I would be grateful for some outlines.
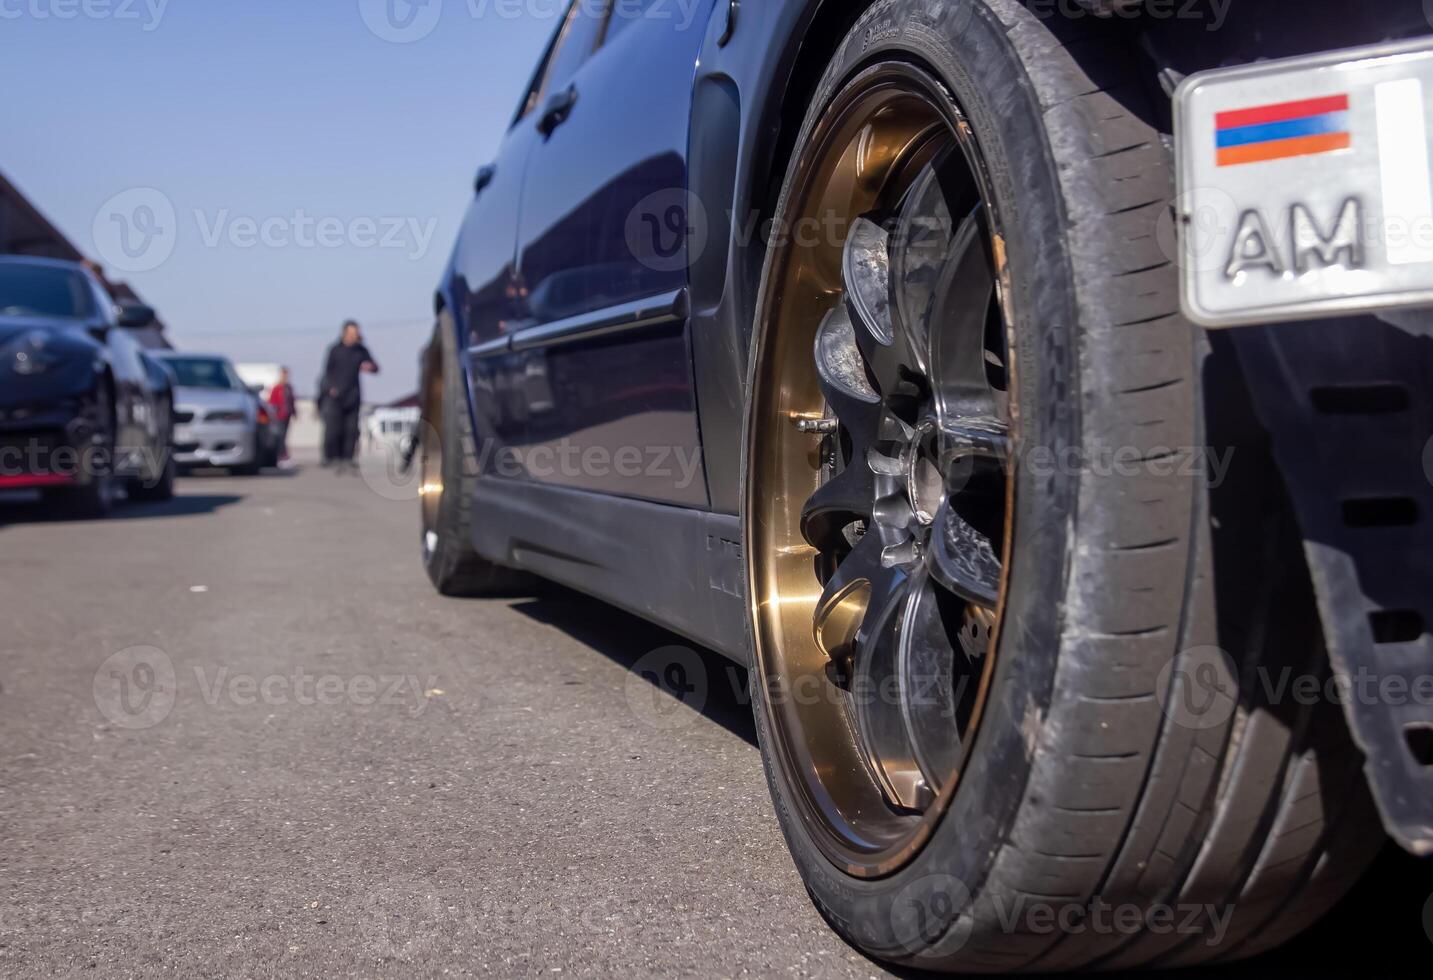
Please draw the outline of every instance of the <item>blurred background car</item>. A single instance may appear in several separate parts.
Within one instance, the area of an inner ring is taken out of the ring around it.
[[[259,430],[260,465],[265,468],[277,468],[280,461],[280,441],[269,404],[269,396],[274,386],[279,382],[283,367],[276,363],[240,363],[235,365],[236,372],[256,398]]]
[[[262,468],[276,468],[279,464],[279,442],[276,425],[270,408],[261,389],[252,387],[248,390],[254,401],[256,422],[258,466]]]
[[[175,379],[175,459],[182,469],[206,466],[223,468],[245,475],[256,474],[264,463],[264,443],[258,398],[243,381],[230,361],[221,355],[160,351],[155,353],[169,368]]]
[[[154,311],[137,303],[118,308],[93,274],[81,264],[69,261],[0,255],[0,489],[39,489],[47,500],[83,517],[107,514],[121,485],[132,499],[164,500],[173,495],[174,468],[171,450],[172,393],[167,378],[146,361],[144,350],[128,330],[149,325]]]

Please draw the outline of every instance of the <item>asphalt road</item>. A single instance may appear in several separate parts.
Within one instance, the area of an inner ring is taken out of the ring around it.
[[[311,467],[295,475],[187,478],[173,504],[123,507],[107,522],[50,521],[33,505],[0,503],[0,975],[647,975],[867,977],[885,971],[843,944],[813,910],[785,851],[767,795],[739,673],[713,654],[681,654],[708,682],[684,700],[653,683],[651,653],[682,641],[601,604],[557,589],[535,599],[451,600],[434,595],[418,565],[413,489],[376,472],[343,478]],[[1390,853],[1374,878],[1312,937],[1264,962],[1209,975],[1315,977],[1425,975],[1430,946],[1422,921],[1429,869]]]

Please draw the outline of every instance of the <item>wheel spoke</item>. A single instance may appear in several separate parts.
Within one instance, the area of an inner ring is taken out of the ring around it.
[[[908,645],[904,624],[908,621],[914,577],[901,566],[888,566],[873,582],[864,617],[855,637],[852,650],[851,689],[856,723],[868,763],[891,804],[899,808],[915,811],[923,810],[933,798],[932,788],[913,749],[905,715],[906,690],[902,684],[902,659]]]
[[[994,606],[997,602],[1001,577],[1001,563],[988,538],[967,521],[947,498],[936,515],[926,562],[933,578],[960,597],[985,606]]]
[[[932,303],[949,250],[952,233],[950,215],[936,163],[925,168],[915,182],[900,210],[888,247],[890,262],[890,278],[894,292],[894,320],[897,330],[903,333],[921,374],[929,377],[928,338]]]
[[[874,498],[874,479],[870,469],[858,461],[852,463],[825,483],[809,498],[803,508],[801,519],[802,534],[808,543],[822,551],[829,551],[845,546],[841,531],[855,519],[870,521]]]
[[[882,563],[882,555],[886,545],[879,533],[868,531],[842,560],[825,586],[814,613],[814,624],[817,641],[828,656],[844,665],[849,664],[857,648],[870,634],[867,628],[871,609],[880,607],[899,586],[906,573],[903,569]]]
[[[941,785],[956,769],[962,750],[959,730],[958,705],[967,691],[957,689],[957,664],[954,647],[944,624],[935,585],[923,567],[912,576],[910,599],[905,608],[901,629],[897,674],[901,696],[900,711],[911,753],[930,790],[938,792]],[[961,680],[968,683],[968,677],[961,671]]]
[[[937,413],[942,422],[963,416],[992,417],[996,415],[995,396],[988,379],[985,354],[985,326],[994,294],[994,278],[985,240],[982,216],[978,210],[962,221],[952,243],[949,257],[942,274],[938,293],[932,304],[932,328],[929,333],[929,354]]]
[[[866,215],[855,221],[843,249],[843,275],[848,313],[854,328],[854,341],[882,398],[888,399],[920,395],[920,387],[914,381],[923,375],[919,359],[908,343],[905,332],[896,329],[890,297],[890,261],[887,248],[889,236],[885,228]]]
[[[843,251],[843,279],[854,321],[863,326],[879,345],[888,346],[892,345],[894,333],[890,303],[890,266],[887,231],[868,217],[862,216],[854,222]]]

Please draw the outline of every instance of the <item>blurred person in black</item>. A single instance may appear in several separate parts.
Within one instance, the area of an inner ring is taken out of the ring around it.
[[[351,320],[344,323],[340,340],[329,348],[326,356],[320,391],[321,409],[324,425],[323,459],[340,473],[357,469],[354,456],[358,440],[361,399],[361,374],[378,373],[379,367],[364,344],[359,325]]]

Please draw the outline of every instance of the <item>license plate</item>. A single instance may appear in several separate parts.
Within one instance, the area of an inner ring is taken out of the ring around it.
[[[1206,327],[1225,327],[1433,303],[1433,178],[1430,174],[1430,135],[1433,131],[1433,38],[1198,73],[1183,81],[1175,95],[1178,196],[1176,210],[1185,315]]]

